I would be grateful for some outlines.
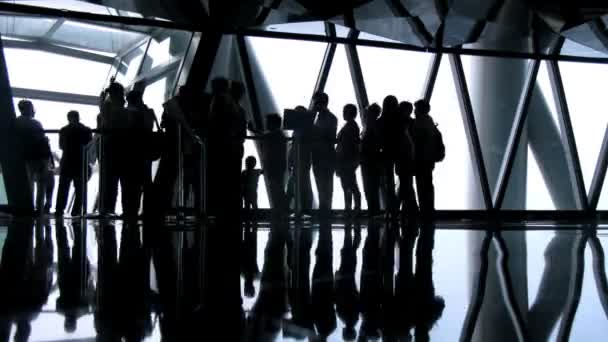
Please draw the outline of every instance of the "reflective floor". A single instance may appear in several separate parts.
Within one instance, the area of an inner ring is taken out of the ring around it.
[[[601,341],[608,337],[608,286],[603,248],[608,244],[608,235],[599,227],[554,225],[510,226],[498,233],[495,226],[439,223],[416,231],[382,222],[357,222],[353,224],[318,222],[283,225],[251,222],[238,229],[218,222],[205,228],[189,227],[182,229],[150,224],[126,224],[121,221],[75,220],[0,221],[0,341],[186,341],[210,338],[214,340],[277,341],[316,340],[339,341],[566,341]]]

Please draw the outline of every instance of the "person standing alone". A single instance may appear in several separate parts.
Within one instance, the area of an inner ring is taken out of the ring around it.
[[[63,216],[67,203],[70,186],[73,181],[75,192],[74,204],[71,211],[73,217],[81,214],[83,189],[82,185],[83,149],[92,139],[92,133],[90,128],[80,123],[79,113],[73,110],[67,113],[67,118],[69,123],[60,130],[59,143],[63,153],[61,158],[59,184],[56,202],[56,216]]]

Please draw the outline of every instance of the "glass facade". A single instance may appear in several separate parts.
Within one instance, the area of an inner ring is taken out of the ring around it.
[[[468,93],[463,95],[448,54],[441,59],[432,89],[425,89],[435,59],[432,53],[359,45],[354,47],[359,65],[346,45],[335,43],[335,53],[325,66],[323,62],[330,43],[262,37],[246,37],[250,61],[255,61],[257,72],[249,91],[255,91],[262,108],[255,111],[248,95],[244,104],[251,116],[276,111],[282,114],[284,109],[309,105],[314,90],[319,87],[330,96],[329,108],[338,118],[338,130],[343,126],[342,110],[345,104],[381,103],[386,95],[394,95],[401,101],[416,101],[430,90],[432,115],[442,133],[447,152],[446,158],[434,170],[437,210],[483,210],[482,189],[487,186],[492,196],[496,196],[501,180],[505,185],[506,198],[518,198],[517,204],[506,201],[501,209],[550,210],[580,210],[592,194],[591,182],[597,170],[608,121],[602,110],[608,106],[602,95],[602,80],[608,79],[608,68],[605,64],[560,62],[551,68],[548,61],[541,61],[519,147],[512,149],[507,145],[525,77],[529,70],[530,60],[497,57],[461,56]],[[37,117],[46,129],[57,130],[66,124],[66,112],[73,109],[80,112],[83,123],[95,128],[98,111],[95,99],[112,77],[130,89],[136,84],[144,90],[144,101],[160,119],[164,102],[174,94],[184,58],[193,39],[192,32],[67,19],[9,15],[0,15],[0,30],[6,43],[4,50],[11,86],[15,91],[14,104],[23,98],[31,99],[37,110]],[[304,33],[327,36],[326,25],[321,21],[268,25],[264,30],[291,33]],[[460,102],[464,96],[470,97],[482,154],[475,157],[468,124]],[[517,155],[510,176],[518,179],[516,183],[499,179],[499,170],[511,149]],[[333,207],[339,209],[345,207],[339,179],[335,176]],[[565,98],[556,92],[552,75],[554,68],[561,74]],[[608,190],[601,189],[597,209],[608,210]],[[395,41],[362,32],[359,39],[391,43]],[[481,184],[477,161],[483,162],[489,184]],[[78,2],[67,1],[52,8],[78,9],[76,5],[89,6]],[[335,24],[337,38],[346,38],[351,29]],[[246,154],[260,157],[254,143],[249,140],[245,146]],[[260,183],[261,201],[260,208],[268,208],[266,187]],[[235,75],[252,66],[231,65],[226,70]],[[125,15],[101,6],[94,6],[98,14]],[[60,155],[56,134],[49,133],[52,149]],[[494,86],[506,74],[511,79],[503,88]],[[578,165],[568,145],[572,140],[579,160]],[[561,112],[566,105],[571,121],[565,122]],[[571,50],[577,46],[569,40],[562,50]],[[574,193],[578,182],[583,186],[585,194]],[[0,191],[0,203],[6,202],[4,193]],[[311,173],[313,190],[316,194],[314,177]],[[220,75],[220,71],[213,69],[211,75]],[[226,57],[239,59],[238,53]],[[236,43],[228,47],[236,52]],[[359,187],[363,183],[358,170]]]

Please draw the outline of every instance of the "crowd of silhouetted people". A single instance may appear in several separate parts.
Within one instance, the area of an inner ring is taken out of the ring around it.
[[[207,193],[206,210],[212,215],[235,212],[242,208],[257,209],[258,180],[263,174],[274,216],[281,218],[296,208],[307,214],[314,206],[309,174],[312,169],[316,183],[319,213],[329,217],[332,209],[334,174],[339,177],[343,189],[346,214],[358,215],[361,210],[361,193],[355,172],[361,166],[364,192],[370,216],[375,216],[384,211],[388,217],[396,218],[399,212],[411,220],[432,216],[434,209],[433,171],[435,163],[444,159],[445,151],[441,135],[430,115],[430,104],[424,100],[400,103],[395,96],[389,95],[384,100],[381,107],[375,103],[361,110],[362,130],[357,121],[358,109],[353,103],[345,105],[342,113],[345,123],[338,133],[338,119],[328,108],[330,97],[322,92],[314,93],[310,110],[298,105],[294,111],[310,115],[310,123],[293,129],[291,140],[286,132],[281,115],[274,113],[266,114],[264,124],[253,120],[240,103],[246,91],[242,83],[221,78],[211,80],[211,93],[198,92],[187,85],[180,87],[177,95],[164,104],[160,124],[154,111],[144,104],[142,93],[137,87],[125,94],[125,88],[113,80],[100,97],[96,133],[101,137],[91,149],[92,130],[80,123],[78,111],[70,111],[67,116],[68,124],[59,132],[59,146],[63,153],[57,170],[54,157],[42,126],[35,118],[34,104],[27,100],[19,101],[20,114],[16,125],[32,189],[36,188],[35,208],[39,214],[50,213],[55,173],[59,173],[59,184],[55,206],[55,215],[62,216],[66,208],[70,186],[74,184],[74,197],[71,215],[82,214],[83,187],[91,173],[90,165],[98,159],[100,172],[100,190],[95,206],[101,215],[115,214],[119,184],[124,218],[136,217],[147,210],[166,215],[172,208],[180,209],[186,204],[175,195],[183,192],[187,201],[191,193],[196,215],[203,212],[203,191]],[[254,156],[247,156],[245,169],[240,171],[244,155],[244,144],[248,130],[254,134],[260,156],[261,168],[256,168],[258,162]],[[153,173],[153,163],[159,159],[158,168]]]

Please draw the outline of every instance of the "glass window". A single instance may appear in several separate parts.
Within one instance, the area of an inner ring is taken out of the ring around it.
[[[260,66],[277,108],[282,113],[283,109],[295,107],[301,105],[308,107],[316,82],[327,44],[323,43],[279,39],[248,37],[248,41],[252,47],[253,54]]]
[[[53,25],[56,21],[55,19],[13,16],[3,15],[0,18],[0,31],[3,36],[14,36],[39,37],[44,35]]]
[[[266,30],[271,31],[291,33],[320,35],[325,36],[326,34],[325,29],[325,25],[323,21],[310,21],[308,22],[298,22],[294,23],[282,24],[271,25],[265,28]]]
[[[608,114],[606,110],[608,106],[608,98],[605,93],[605,86],[608,79],[608,65],[600,64],[565,62],[560,62],[559,66],[562,76],[564,88],[571,118],[572,125],[584,180],[587,190],[591,184],[605,132],[608,124]]]
[[[170,61],[172,58],[184,55],[188,46],[190,40],[191,34],[185,31],[168,31],[167,33],[163,34],[158,38],[152,38],[144,62],[142,69],[142,73],[145,73],[162,64]]]
[[[132,51],[123,58],[120,64],[119,71],[116,76],[116,81],[126,86],[130,84],[136,78],[142,61],[144,57],[145,50],[147,45],[147,42],[140,45],[139,47]]]
[[[70,21],[66,21],[52,36],[53,39],[85,48],[116,53],[145,37],[142,33],[129,31],[110,27],[85,23]]]
[[[449,59],[444,57],[442,60],[431,100],[431,115],[441,131],[446,149],[446,155],[444,161],[436,165],[434,173],[435,197],[435,205],[438,210],[478,210],[486,208],[476,199],[481,198],[481,186],[474,167],[461,113]]]
[[[45,52],[22,49],[6,48],[4,52],[11,86],[15,87],[87,95],[99,95],[111,66],[106,64]]]
[[[6,192],[6,190],[3,176],[1,166],[0,168],[0,205],[7,205],[8,203]]]
[[[423,92],[424,85],[431,60],[433,54],[390,49],[359,46],[357,48],[360,60],[368,96],[370,104],[375,102],[381,105],[384,98],[388,95],[394,95],[401,101],[406,100],[413,103],[420,98]]]
[[[163,112],[163,105],[171,96],[172,87],[175,75],[173,72],[172,74],[157,81],[147,86],[145,89],[143,97],[144,102],[149,108],[153,109],[159,121]]]

